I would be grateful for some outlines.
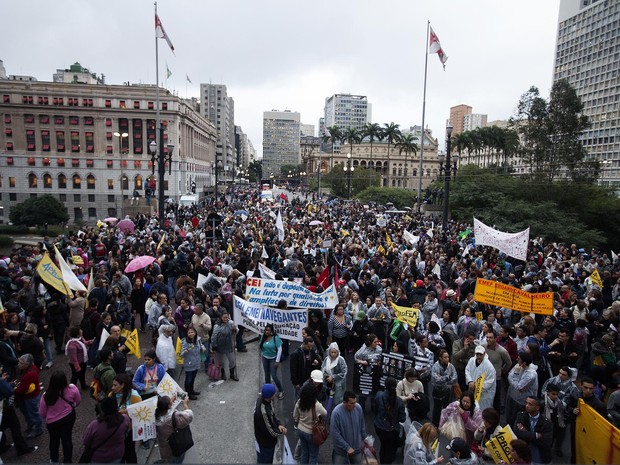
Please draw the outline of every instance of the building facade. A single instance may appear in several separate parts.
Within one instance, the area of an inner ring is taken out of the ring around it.
[[[243,170],[247,168],[251,162],[256,161],[256,152],[254,147],[251,141],[246,134],[245,134],[240,126],[235,126],[236,136],[235,142],[237,153],[237,160],[239,169]]]
[[[487,126],[487,115],[485,114],[472,113],[464,115],[463,120],[463,132],[469,131]]]
[[[8,223],[10,208],[32,196],[51,194],[66,205],[72,223],[93,223],[102,218],[123,215],[126,200],[137,190],[144,199],[146,182],[154,174],[158,185],[157,168],[149,151],[149,143],[156,139],[156,87],[147,85],[100,85],[0,80],[0,167],[0,223]],[[177,200],[195,182],[198,190],[212,184],[211,165],[215,159],[216,130],[213,124],[201,116],[194,106],[163,89],[160,93],[161,116],[164,127],[164,152],[173,149],[171,175],[166,168],[165,196]]]
[[[297,165],[301,163],[300,148],[300,114],[297,112],[271,110],[273,111],[265,111],[263,115],[263,177],[267,177],[271,175],[278,176],[283,165]]]
[[[599,182],[620,192],[620,73],[618,63],[620,63],[620,2],[616,0],[561,0],[560,4],[555,58],[554,81],[565,79],[574,87],[584,106],[583,114],[587,115],[591,124],[590,128],[583,133],[582,138],[589,160],[600,160],[602,169]]]
[[[464,104],[461,104],[450,108],[450,116],[449,121],[453,128],[452,134],[455,135],[464,132],[465,130],[464,128],[465,116],[472,114],[472,107]]]
[[[371,121],[371,105],[369,104],[366,96],[346,94],[335,94],[325,99],[324,113],[323,130],[319,135],[322,137],[327,133],[325,129],[335,125],[343,132],[350,128],[354,128],[362,132],[365,125]],[[331,142],[326,142],[322,148],[324,151],[331,150]],[[334,145],[334,152],[340,151],[341,142],[336,141]]]

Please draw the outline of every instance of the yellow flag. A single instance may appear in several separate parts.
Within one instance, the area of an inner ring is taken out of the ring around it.
[[[601,289],[602,289],[603,285],[602,280],[599,273],[597,269],[594,269],[590,276],[592,283],[596,285]]]
[[[41,279],[53,287],[60,292],[66,295],[72,295],[72,293],[68,286],[63,279],[62,271],[53,263],[49,256],[49,252],[45,251],[43,256],[36,269]]]
[[[483,385],[485,378],[485,373],[482,373],[480,377],[478,377],[475,381],[475,391],[474,393],[475,401],[479,403],[481,397]]]
[[[159,250],[163,244],[166,238],[166,233],[164,233],[160,241],[157,246],[157,249],[155,250],[159,251]]]
[[[384,255],[386,254],[386,251],[382,245],[378,245],[380,246],[376,249],[376,253],[378,254],[380,253]]]
[[[73,255],[73,253],[71,253],[72,260],[72,264],[77,265],[83,265],[84,263],[84,262],[83,258],[79,255]]]
[[[141,352],[138,334],[137,328],[130,333],[127,329],[123,329],[120,334],[126,338],[125,345],[129,350],[137,359],[141,359]]]
[[[591,407],[586,404],[580,398],[579,403],[580,414],[576,418],[575,438],[576,446],[576,463],[602,464],[605,463],[620,463],[620,430],[614,426]]]
[[[232,243],[229,243],[227,249],[227,254],[231,254],[233,251]]]
[[[343,229],[342,230],[341,228],[340,233],[343,237],[346,237],[350,235],[351,234],[347,231]]]
[[[181,355],[181,347],[182,349],[181,339],[179,338],[177,338],[176,345],[176,353],[177,365],[181,365],[184,363],[184,359]]]
[[[393,247],[393,243],[389,235],[386,230],[386,239],[387,245],[390,249],[391,248]]]
[[[98,228],[102,228],[102,227],[106,226],[106,224],[100,220],[98,220],[96,224],[96,225]]]
[[[392,304],[392,308],[398,320],[405,323],[411,327],[415,327],[417,323],[419,314],[417,308],[403,307]]]

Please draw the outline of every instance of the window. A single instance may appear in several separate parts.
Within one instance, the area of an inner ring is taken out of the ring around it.
[[[109,179],[107,180],[108,188],[109,190],[113,190],[114,188],[114,183],[113,179]]]
[[[140,101],[134,101],[133,104],[133,108],[136,109],[140,109]]]
[[[97,218],[97,215],[96,208],[90,207],[88,209],[88,217],[91,219]]]
[[[40,124],[49,124],[50,119],[49,115],[41,115],[40,114],[39,119]]]
[[[133,138],[134,154],[143,154],[143,121],[140,119],[135,119],[132,121],[133,129]]]
[[[63,202],[66,202],[67,198],[66,194],[59,194],[59,200]]]
[[[15,178],[16,177],[9,177],[9,187],[11,188],[15,188],[16,183]]]
[[[106,166],[109,168],[113,168],[113,160],[110,160],[110,159],[106,161]]]
[[[166,102],[162,102],[162,110],[168,110],[168,103]]]
[[[106,210],[108,211],[108,216],[111,217],[115,217],[119,216],[117,214],[116,208],[112,207],[110,207]]]
[[[22,98],[22,103],[25,104],[32,104],[34,103],[34,99],[33,96],[28,96],[24,95]]]
[[[153,110],[154,108],[154,102],[150,101],[147,103],[147,107],[149,110]]]
[[[88,202],[90,203],[94,203],[95,201],[95,195],[93,194],[89,194],[88,197]]]
[[[139,169],[141,169],[141,163],[143,163],[139,160],[135,160],[134,163],[134,168]]]
[[[42,151],[48,152],[51,150],[50,131],[48,130],[42,130],[41,133]]]
[[[74,153],[79,153],[80,151],[79,131],[71,131],[71,151]]]
[[[106,153],[109,154],[113,154],[113,147],[112,145],[108,145],[107,147],[106,145]]]
[[[75,158],[71,160],[71,163],[73,167],[78,168],[80,165],[80,159],[77,159]]]
[[[38,104],[41,105],[48,105],[49,103],[49,99],[50,98],[46,97],[39,96],[38,99]]]
[[[94,160],[92,159],[87,159],[86,162],[86,166],[89,168],[93,168],[94,166]]]
[[[78,174],[74,174],[72,179],[73,183],[73,188],[76,189],[81,189],[81,179],[79,175]]]
[[[30,151],[36,151],[35,136],[34,130],[27,130],[26,133],[26,138],[27,150]]]
[[[94,124],[94,118],[92,117],[84,117],[84,125],[89,126],[93,126]]]
[[[64,124],[64,116],[55,116],[55,124],[58,125],[60,124]]]
[[[87,132],[85,133],[86,153],[94,153],[94,137],[93,132]]]
[[[59,174],[58,177],[58,187],[62,189],[65,189],[67,185],[67,179],[65,175],[63,174]]]
[[[17,199],[16,193],[10,193],[9,196],[9,200],[12,201],[16,201]]]
[[[70,116],[69,119],[69,124],[72,125],[76,126],[79,125],[79,117],[77,116]]]
[[[125,175],[124,174],[121,180],[122,187],[120,188],[123,190],[129,190],[129,188],[128,177]]]
[[[6,145],[6,150],[8,151],[12,151],[14,150],[14,146],[13,142],[7,142]]]
[[[136,190],[141,191],[143,188],[143,179],[141,175],[137,175],[134,180]]]
[[[3,103],[10,103],[10,95],[6,94],[4,94],[3,97]]]
[[[49,173],[45,173],[43,179],[44,185],[43,183],[44,188],[52,188],[52,178],[50,174]]]
[[[34,123],[34,120],[35,118],[33,114],[25,114],[24,117],[24,122],[28,124],[30,124]]]
[[[120,100],[119,103],[119,108],[124,109],[126,108],[126,104],[125,100]]]
[[[115,201],[115,196],[113,195],[108,195],[108,202],[110,203],[114,203]]]
[[[89,189],[94,190],[96,185],[95,182],[95,178],[92,174],[87,176],[87,189]]]
[[[84,98],[83,101],[82,105],[86,107],[92,107],[93,105],[93,99]]]
[[[112,105],[111,100],[107,99],[105,101],[105,107],[107,108],[111,108]]]
[[[113,133],[111,131],[107,131],[106,134],[106,140],[111,141],[113,137]]]
[[[65,165],[65,161],[64,158],[61,158],[57,159],[57,166],[62,167],[66,166]]]
[[[81,194],[74,194],[73,197],[74,202],[81,202]]]
[[[10,114],[5,114],[4,117],[4,123],[7,124],[11,124],[12,121],[11,116]]]
[[[74,221],[76,222],[80,222],[83,220],[82,209],[81,207],[75,207],[74,210]]]
[[[11,128],[6,128],[5,131],[5,135],[8,137],[12,137],[13,133]]]
[[[105,121],[105,126],[107,127],[111,127],[112,125],[112,119],[110,118],[106,118]]]
[[[65,132],[63,131],[56,131],[56,136],[57,152],[65,152]]]

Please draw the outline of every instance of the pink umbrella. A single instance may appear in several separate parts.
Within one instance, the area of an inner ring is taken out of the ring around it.
[[[135,229],[135,225],[131,220],[127,219],[122,219],[117,225],[118,228],[123,232],[129,232],[133,233]]]
[[[118,218],[113,217],[109,217],[102,220],[105,222],[115,223],[118,222]]]
[[[146,267],[155,261],[155,257],[148,255],[143,255],[145,256],[140,256],[133,259],[126,267],[124,271],[127,273],[134,272],[138,270]]]

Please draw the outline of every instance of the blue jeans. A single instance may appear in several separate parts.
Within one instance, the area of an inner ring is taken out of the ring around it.
[[[337,454],[334,450],[332,456],[332,463],[340,465],[345,464],[362,464],[363,459],[361,451],[357,452],[353,455],[350,456]]]
[[[276,359],[269,359],[263,356],[261,357],[264,371],[265,379],[265,384],[270,384],[272,377],[277,387],[279,392],[283,392],[283,388],[277,374],[277,369],[275,365],[276,363]]]
[[[319,450],[319,446],[314,445],[312,441],[312,435],[298,429],[298,433],[301,445],[301,453],[300,464],[306,464],[313,465],[317,464]]]
[[[40,394],[36,397],[31,399],[24,399],[22,403],[22,410],[28,426],[33,428],[36,433],[43,431],[42,420],[39,413],[39,408]]]
[[[186,388],[191,387],[195,380],[197,374],[197,370],[192,370],[194,371],[185,371],[185,386]]]
[[[259,450],[256,452],[257,458],[257,464],[272,464],[274,456],[275,451],[275,447],[270,448],[259,446]]]

